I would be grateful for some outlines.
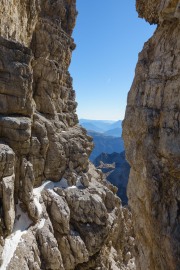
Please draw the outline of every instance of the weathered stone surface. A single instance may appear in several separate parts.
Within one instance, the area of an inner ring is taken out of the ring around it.
[[[22,154],[20,155],[27,154],[29,151],[30,146],[31,128],[31,121],[29,118],[23,117],[0,116],[0,133],[1,139],[11,147],[17,154]]]
[[[32,58],[32,54],[30,49],[16,42],[10,41],[0,36],[0,77],[1,81],[0,94],[0,114],[19,114],[29,116],[32,114],[33,107],[32,96],[32,70],[30,64]]]
[[[15,217],[14,200],[14,186],[15,178],[14,171],[15,159],[15,155],[12,149],[8,146],[4,144],[0,144],[0,234],[1,236],[7,233],[11,233],[13,229],[14,221]]]
[[[1,178],[13,175],[14,171],[15,155],[13,151],[8,145],[0,143],[0,178]]]
[[[89,269],[134,269],[133,265],[129,268],[133,255],[134,243],[127,241],[132,233],[131,229],[127,229],[127,225],[130,220],[130,216],[126,219],[119,199],[114,194],[115,188],[104,181],[101,174],[90,164],[88,159],[93,146],[92,140],[78,124],[76,109],[75,92],[72,86],[72,79],[68,71],[71,60],[71,55],[75,45],[71,36],[77,14],[75,0],[40,0],[36,1],[22,0],[9,1],[3,0],[0,3],[0,138],[1,142],[0,147],[0,262],[2,270],[12,269],[16,270],[23,269],[37,270],[44,269],[58,270]]]
[[[143,50],[139,55],[139,59],[133,84],[128,96],[128,101],[124,125],[124,136],[127,158],[132,168],[130,175],[128,192],[129,200],[133,215],[137,246],[138,246],[137,259],[137,269],[180,269],[180,214],[179,210],[180,178],[180,108],[180,22],[178,18],[180,1],[171,1],[137,1],[137,8],[141,17],[143,17],[151,23],[158,23],[158,27],[153,36],[144,46]]]
[[[99,177],[97,183],[95,179],[89,182],[89,187],[77,186],[69,186],[63,187],[62,180],[58,183],[48,182],[36,190],[36,194],[39,189],[39,198],[34,203],[41,213],[40,218],[33,225],[33,221],[26,219],[22,210],[17,212],[14,233],[17,238],[18,236],[17,228],[21,230],[21,241],[17,242],[13,254],[8,248],[7,238],[5,241],[5,250],[9,251],[10,260],[7,265],[7,269],[18,269],[20,263],[26,269],[88,269],[102,267],[99,269],[114,269],[108,268],[111,264],[115,265],[121,269],[136,269],[133,261],[134,239],[132,229],[131,219],[128,215],[128,210],[123,210],[120,205],[118,197],[114,196],[112,192],[101,184],[101,180]],[[82,199],[83,203],[79,206],[79,210],[84,209],[81,213],[77,213],[77,206],[73,207],[71,198],[77,195],[77,205]],[[91,167],[90,172],[92,176],[98,173]],[[96,212],[90,212],[95,207],[93,202],[96,202]],[[100,212],[103,208],[104,213],[99,213],[98,209]],[[89,211],[90,218],[86,215]],[[13,241],[14,236],[10,235]],[[91,198],[92,204],[89,203]],[[91,205],[90,210],[88,205]],[[87,203],[87,210],[85,206]],[[11,250],[14,244],[12,244]]]
[[[25,0],[22,4],[21,0],[17,0],[16,2],[12,2],[4,0],[2,0],[0,6],[0,15],[1,19],[0,30],[0,35],[5,38],[7,39],[11,39],[21,43],[27,46],[31,42],[32,36],[33,31],[38,18],[38,13],[40,10],[40,0],[37,1],[33,0],[30,4],[29,0]]]
[[[13,227],[14,223],[15,216],[14,203],[14,182],[15,178],[14,173],[13,175],[5,177],[2,180],[2,191],[3,203],[4,219],[5,227],[7,228],[8,232],[12,232]]]
[[[140,17],[145,18],[148,22],[156,24],[163,21],[164,20],[172,20],[175,18],[180,18],[179,1],[180,0],[137,0],[136,3],[136,7]]]
[[[47,227],[49,226],[44,226],[44,227],[38,230],[36,236],[39,248],[42,258],[42,267],[45,269],[62,270],[60,269],[64,270],[61,254],[58,248],[58,244],[56,239],[54,236],[53,231],[49,231],[51,230]]]
[[[68,205],[64,197],[62,196],[58,196],[58,195],[55,191],[51,190],[52,191],[46,191],[46,193],[44,196],[44,201],[46,201],[46,207],[50,217],[53,227],[58,233],[63,234],[68,234],[70,230],[69,221],[70,223],[70,210]]]
[[[21,240],[16,250],[14,255],[6,269],[9,270],[13,269],[38,270],[42,269],[41,264],[40,252],[37,246],[37,242],[35,237],[31,230],[29,230],[26,234],[22,236]]]

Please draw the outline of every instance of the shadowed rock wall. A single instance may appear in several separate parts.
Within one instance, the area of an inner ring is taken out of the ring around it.
[[[68,69],[75,44],[71,36],[77,14],[75,0],[19,0],[11,1],[1,0],[0,5],[0,257],[1,269],[37,269],[79,269],[135,269],[133,254],[134,240],[132,236],[132,228],[130,214],[127,209],[123,209],[119,200],[114,194],[116,189],[104,181],[102,176],[89,162],[88,158],[92,149],[92,140],[78,124],[76,109],[75,92],[72,86],[72,81]]]
[[[136,255],[137,261],[137,269],[149,269],[153,270],[166,269],[180,269],[180,161],[180,2],[177,0],[162,1],[140,0],[137,3],[137,10],[140,16],[144,18],[151,23],[158,23],[157,29],[151,39],[145,43],[143,50],[140,54],[136,70],[135,78],[128,96],[128,101],[125,118],[123,135],[125,143],[127,158],[131,166],[131,170],[128,190],[129,202],[132,209],[135,233],[138,250]]]

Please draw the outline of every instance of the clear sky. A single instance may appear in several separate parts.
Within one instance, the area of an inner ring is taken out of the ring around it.
[[[79,118],[110,120],[114,120],[123,119],[127,100],[127,94],[131,86],[133,80],[135,67],[137,62],[138,53],[142,50],[143,45],[154,32],[156,26],[151,26],[143,20],[138,18],[135,8],[135,0],[77,0],[77,6],[78,14],[76,26],[73,35],[77,47],[73,54],[71,65],[69,70],[73,78],[73,86],[76,91],[76,99],[78,103],[77,111]]]

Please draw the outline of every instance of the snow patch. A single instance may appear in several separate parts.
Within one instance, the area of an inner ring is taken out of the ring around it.
[[[76,187],[78,188],[82,188],[83,186],[83,184],[81,182],[81,177],[78,177],[76,183]]]
[[[0,268],[2,270],[6,270],[7,267],[10,262],[19,243],[24,241],[24,240],[20,238],[26,233],[28,228],[32,223],[27,214],[22,211],[20,205],[20,201],[16,206],[16,218],[13,231],[11,235],[5,239],[5,244],[3,249],[2,258],[3,262]],[[41,203],[40,204],[41,192],[44,190],[48,190],[54,194],[52,195],[59,196],[52,190],[56,187],[63,189],[72,189],[84,187],[83,186],[80,180],[81,178],[82,177],[78,177],[76,183],[76,185],[70,186],[69,186],[67,181],[64,177],[58,182],[47,181],[43,183],[40,187],[36,188],[33,189],[34,201],[35,204],[37,208],[40,217],[43,211]],[[39,221],[38,228],[38,229],[42,229],[45,223],[45,219],[43,218]],[[72,235],[76,235],[78,233],[72,232]]]
[[[51,190],[56,187],[57,187],[65,189],[69,187],[69,186],[66,179],[64,178],[63,178],[58,182],[46,181],[39,187],[34,189],[33,192],[36,196],[40,196],[41,192],[44,190]]]
[[[59,196],[52,190],[56,187],[60,187],[59,188],[65,189],[69,187],[66,179],[64,178],[59,181],[60,182],[45,181],[40,187],[36,188],[33,189],[34,201],[35,204],[37,208],[39,216],[41,216],[43,211],[41,203],[40,204],[41,192],[44,190],[49,190],[55,196]]]
[[[36,203],[40,211],[40,208],[38,204],[41,194],[42,191],[44,190],[48,190],[53,192],[53,189],[57,187],[63,189],[69,189],[78,188],[82,188],[83,186],[80,180],[81,178],[82,177],[77,177],[76,185],[70,186],[68,184],[67,180],[64,178],[62,178],[59,182],[45,181],[40,187],[36,188],[33,189],[34,199],[37,199]],[[52,194],[54,194],[55,192]]]
[[[54,197],[58,197],[59,196],[54,190],[48,189],[48,190]]]
[[[59,182],[55,183],[56,184],[55,188],[56,187],[64,188],[65,189],[69,187],[67,180],[64,178]]]
[[[34,203],[36,205],[39,216],[42,214],[42,207],[40,202],[41,192],[42,191],[41,188],[43,186],[41,186],[38,188],[33,189]]]
[[[76,189],[78,187],[74,185],[69,187],[67,188],[69,189]]]
[[[43,228],[45,223],[45,219],[44,218],[40,220],[38,227],[38,229],[42,229]]]
[[[3,249],[2,258],[3,263],[2,264],[0,268],[1,270],[5,270],[10,262],[19,243],[21,239],[22,235],[26,233],[28,228],[32,223],[27,214],[22,211],[19,204],[20,202],[16,205],[16,218],[14,226],[13,232],[10,236],[5,239],[5,244]]]

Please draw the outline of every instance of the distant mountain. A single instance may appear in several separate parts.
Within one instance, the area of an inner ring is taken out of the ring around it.
[[[85,125],[90,124],[91,124],[102,130],[102,132],[103,132],[107,130],[108,130],[112,123],[113,125],[114,121],[104,120],[94,120],[84,119],[80,119],[79,121],[80,125],[81,125],[86,128]],[[95,131],[97,130],[92,130]]]
[[[128,201],[127,194],[127,187],[130,169],[130,167],[128,163],[125,158],[125,152],[121,152],[123,153],[111,153],[113,154],[102,153],[93,161],[94,165],[104,173],[106,177],[106,179],[114,185],[118,187],[118,190],[117,195],[121,198],[122,202],[123,205],[127,205]]]
[[[99,155],[103,152],[107,153],[111,153],[115,152],[120,153],[123,151],[124,151],[124,143],[122,138],[120,137],[106,136],[100,133],[95,132],[91,131],[88,131],[88,133],[92,138],[93,136],[94,147],[93,151],[90,156],[90,160],[92,161]]]
[[[80,123],[89,122],[90,123],[103,125],[106,124],[110,124],[110,125],[116,122],[117,121],[111,120],[98,120],[86,119],[82,119],[82,117],[79,121]]]
[[[86,130],[93,131],[101,133],[103,133],[103,130],[97,126],[92,123],[88,122],[85,122],[81,124]]]
[[[79,120],[80,126],[81,124],[84,128],[89,129],[85,127],[89,125],[87,124],[92,124],[94,127],[95,128],[90,130],[97,131],[97,128],[101,130],[102,133],[115,128],[121,128],[121,124],[122,122],[121,120],[117,121],[105,120],[93,120],[85,119],[81,119]]]
[[[111,124],[110,129],[121,128],[122,126],[122,120],[119,120]]]
[[[111,129],[103,133],[103,135],[107,136],[120,137],[122,136],[122,128],[118,127],[118,128]]]

